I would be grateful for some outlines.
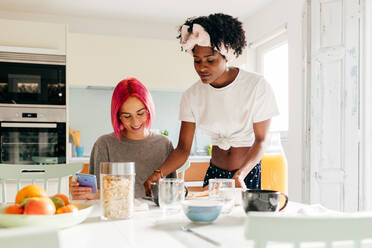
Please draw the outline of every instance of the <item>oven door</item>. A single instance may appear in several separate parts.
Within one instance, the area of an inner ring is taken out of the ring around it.
[[[25,64],[24,63],[20,63],[0,62],[0,103],[5,104],[21,104],[56,105],[66,105],[65,69],[64,65]]]
[[[0,163],[13,164],[49,164],[66,163],[66,123],[49,123],[27,122],[0,122],[0,156]]]

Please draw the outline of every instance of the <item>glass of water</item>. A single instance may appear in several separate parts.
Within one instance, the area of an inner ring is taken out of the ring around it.
[[[233,179],[223,179],[218,178],[214,179],[209,179],[209,198],[212,199],[219,200],[223,201],[224,204],[221,213],[225,214],[229,214],[232,210],[234,205],[235,199],[235,180]]]
[[[183,179],[171,178],[164,178],[159,180],[159,189],[158,187],[159,193],[158,191],[159,204],[160,208],[166,213],[176,213],[180,211],[181,207],[181,202],[184,200],[185,196],[184,187],[184,183]]]

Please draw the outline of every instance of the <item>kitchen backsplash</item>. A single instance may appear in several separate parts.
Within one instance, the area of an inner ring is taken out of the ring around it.
[[[84,155],[89,156],[92,148],[98,137],[104,134],[113,132],[111,124],[110,110],[110,106],[113,89],[112,87],[78,87],[74,86],[69,88],[69,125],[74,130],[80,130],[81,136],[81,145],[84,146]],[[178,91],[154,90],[150,90],[152,96],[155,104],[156,112],[155,118],[152,125],[152,129],[157,132],[168,130],[168,136],[175,147],[177,146],[180,126],[180,121],[178,120],[179,108],[182,92]],[[210,143],[210,138],[202,133],[201,131],[197,130],[192,149],[192,154],[196,154],[205,155],[207,152],[207,148]]]

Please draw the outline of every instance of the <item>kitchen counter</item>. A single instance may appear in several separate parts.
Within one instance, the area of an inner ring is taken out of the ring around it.
[[[189,161],[192,162],[209,162],[211,158],[210,156],[206,155],[193,155],[189,156]]]
[[[189,155],[189,160],[191,163],[194,162],[209,162],[211,157],[206,155],[191,155],[190,157]],[[90,157],[89,156],[85,156],[83,157],[73,157],[69,159],[69,162],[72,163],[79,162],[89,164]]]
[[[80,163],[89,164],[90,158],[89,156],[84,156],[82,157],[73,157],[69,158],[69,162],[72,163]]]

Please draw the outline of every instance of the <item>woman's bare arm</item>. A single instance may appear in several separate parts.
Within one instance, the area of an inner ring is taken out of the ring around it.
[[[185,162],[188,159],[192,145],[193,140],[195,131],[195,123],[182,121],[181,126],[178,144],[175,150],[172,152],[170,154],[166,160],[160,168],[161,173],[155,172],[148,178],[144,184],[146,193],[148,195],[150,194],[151,186],[151,182],[158,182],[163,175],[164,177],[181,167]]]
[[[244,179],[248,174],[256,165],[261,159],[264,151],[264,142],[267,134],[269,130],[271,119],[260,122],[254,123],[253,126],[255,136],[255,140],[253,146],[249,150],[245,159],[243,165],[234,175],[233,179],[235,179],[235,187],[241,187],[245,188]]]

